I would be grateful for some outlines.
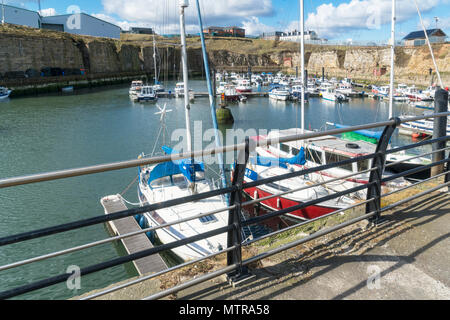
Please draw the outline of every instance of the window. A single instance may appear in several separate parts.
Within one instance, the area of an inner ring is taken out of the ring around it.
[[[364,171],[369,169],[369,160],[365,160],[363,161],[359,161],[357,164],[358,168],[358,172]]]
[[[307,161],[310,161],[320,165],[322,164],[321,153],[313,149],[306,149],[306,153],[305,156]]]
[[[340,155],[326,152],[326,156],[327,164],[331,164],[336,163],[350,159],[351,158]],[[349,163],[349,164],[340,165],[339,168],[351,171],[353,171],[352,164],[353,163]]]
[[[288,145],[284,144],[280,144],[280,150],[284,152],[289,154],[290,152],[290,147]]]
[[[210,216],[207,216],[199,218],[199,219],[203,224],[212,223],[218,221],[216,217],[212,215],[208,215]]]

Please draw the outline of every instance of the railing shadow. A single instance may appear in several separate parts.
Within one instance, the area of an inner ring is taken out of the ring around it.
[[[372,248],[382,246],[392,239],[413,229],[430,223],[449,211],[448,204],[448,196],[444,194],[438,194],[426,199],[420,200],[412,204],[396,210],[386,216],[389,220],[382,225],[370,230],[354,229],[331,240],[321,239],[310,246],[304,244],[301,251],[297,246],[295,253],[298,257],[290,258],[276,265],[259,268],[252,270],[258,276],[253,282],[231,291],[223,290],[224,284],[219,283],[183,297],[182,299],[200,299],[212,296],[219,300],[234,298],[245,299],[260,293],[264,294],[258,299],[273,299],[279,296],[295,287],[303,285],[332,271],[341,266],[353,262],[395,262],[395,264],[382,272],[379,276],[383,277],[406,264],[413,263],[418,255],[422,253],[448,238],[450,233],[442,235],[408,255],[380,255],[368,254]],[[358,284],[336,296],[332,299],[343,299],[367,286],[367,282],[363,281]],[[264,295],[266,290],[273,286],[273,280],[277,280],[282,288]],[[312,268],[326,267],[311,274]]]

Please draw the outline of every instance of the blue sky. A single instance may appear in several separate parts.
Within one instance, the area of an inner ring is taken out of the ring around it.
[[[305,0],[305,11],[306,27],[318,32],[321,37],[334,40],[373,41],[384,41],[390,37],[390,16],[391,0]],[[178,10],[176,6],[179,0],[41,0],[42,9],[50,14],[65,14],[69,6],[76,5],[84,12],[117,24],[126,30],[131,25],[149,26],[154,27],[160,33],[176,33],[178,28]],[[296,29],[299,25],[299,0],[200,0],[206,25],[233,25],[244,26],[250,34],[257,35],[265,31],[284,31]],[[434,17],[439,17],[438,26],[450,36],[450,0],[418,0],[426,27],[436,27]],[[397,9],[398,21],[396,25],[396,38],[401,38],[411,31],[418,30],[420,23],[413,0],[397,0]],[[190,0],[191,6],[187,11],[187,19],[188,31],[193,32],[197,31],[194,0]],[[34,10],[38,9],[37,0],[5,0],[6,3]]]

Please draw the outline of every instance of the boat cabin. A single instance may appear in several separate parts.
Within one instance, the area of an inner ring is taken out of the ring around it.
[[[309,139],[304,141],[306,164],[307,167],[321,166],[335,163],[370,154],[375,151],[375,145],[366,141],[349,141],[333,136],[326,136]],[[302,141],[294,141],[292,142],[280,143],[276,148],[280,150],[280,155],[284,157],[294,156],[298,154],[302,146]],[[371,168],[372,163],[372,159],[356,162],[339,166],[338,168],[354,173],[360,172]],[[287,136],[299,134],[299,129],[289,129],[280,131],[280,136]],[[269,137],[274,137],[269,134]]]

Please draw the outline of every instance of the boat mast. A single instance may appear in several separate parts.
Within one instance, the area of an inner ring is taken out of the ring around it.
[[[390,120],[393,116],[393,109],[394,89],[394,77],[395,71],[394,73],[395,63],[395,34],[396,12],[396,5],[395,0],[392,0],[392,15],[391,36],[391,63],[390,84],[389,109],[389,118]]]
[[[435,68],[439,83],[442,89],[443,88],[444,88],[442,80],[440,74],[435,58],[433,51],[427,32],[424,24],[422,18],[418,5],[416,0],[414,0],[416,7],[420,20],[421,24],[430,52]]]
[[[216,98],[215,93],[212,86],[210,75],[210,71],[204,35],[203,32],[203,25],[199,0],[196,0],[196,3],[198,12],[198,16],[200,31],[200,35],[202,47],[203,57],[208,90],[210,102],[210,106],[213,123],[215,135],[215,142],[217,147],[219,148],[222,146],[219,134],[219,130],[217,121],[216,110]],[[219,152],[218,156],[219,166],[221,173],[222,185],[223,189],[227,187],[227,181],[225,175],[225,169],[224,165],[223,154]]]
[[[154,68],[154,73],[155,71],[154,80],[155,84],[158,84],[158,82],[157,68],[156,63],[157,65],[156,57],[156,46],[155,39],[155,35],[153,32],[153,52]]]
[[[5,13],[4,4],[4,0],[2,0],[2,17],[1,24],[4,25],[5,21]]]
[[[304,117],[305,99],[305,70],[304,49],[304,0],[300,0],[300,21],[301,27],[300,25],[301,31],[301,79],[302,83],[301,98],[301,132],[303,135],[304,131],[305,121]]]
[[[185,112],[186,126],[187,153],[192,151],[191,125],[190,124],[190,103],[188,81],[188,71],[187,50],[186,45],[185,22],[185,10],[189,5],[189,0],[179,0],[180,10],[180,16],[181,38],[181,49],[183,73],[184,91]]]

